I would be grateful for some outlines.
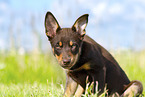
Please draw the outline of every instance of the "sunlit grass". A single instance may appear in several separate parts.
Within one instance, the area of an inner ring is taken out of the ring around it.
[[[64,91],[65,78],[65,74],[61,67],[58,65],[54,57],[50,53],[44,54],[36,54],[32,53],[21,55],[14,53],[16,54],[0,54],[0,97],[25,97],[29,96],[36,97],[34,96],[43,97],[61,97]],[[126,51],[123,51],[119,52],[112,52],[113,55],[128,76],[130,80],[138,80],[142,82],[144,87],[145,87],[145,51],[139,52]],[[93,95],[94,94],[90,94],[94,97],[98,94]],[[87,97],[88,94],[87,94],[83,97]],[[145,94],[145,90],[144,89],[143,94]]]
[[[37,82],[44,83],[48,80],[49,82],[53,82],[51,81],[55,82],[53,83],[64,80],[64,73],[61,68],[57,63],[55,60],[56,59],[52,56],[47,55],[43,54],[34,55],[29,54],[21,55],[15,54],[17,55],[1,55],[0,58],[0,83],[6,84],[13,83],[18,84],[16,83],[20,83],[31,82],[29,83]]]
[[[11,84],[7,85],[3,84],[0,84],[0,97],[31,97],[29,96],[34,97],[61,97],[63,93],[64,87],[63,89],[62,85],[55,87],[57,86],[51,83],[49,84],[39,84],[36,82],[32,83],[34,84],[27,84],[29,83],[21,84]]]

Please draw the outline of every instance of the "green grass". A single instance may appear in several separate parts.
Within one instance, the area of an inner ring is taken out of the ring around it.
[[[0,84],[0,97],[31,97],[29,96],[34,97],[47,97],[45,96],[50,97],[61,97],[64,89],[63,87],[55,87],[57,86],[51,83],[52,84],[39,84],[36,82],[32,84],[24,83],[26,84],[11,84],[7,85],[3,84]]]
[[[0,58],[0,83],[6,84],[15,83],[13,84],[22,83],[28,82],[31,83],[35,82],[46,83],[47,79],[50,82],[56,82],[64,80],[64,73],[61,68],[56,62],[54,57],[52,56],[41,54],[31,54],[21,55],[15,54],[13,55],[10,54],[6,55],[1,55]]]
[[[25,97],[29,96],[36,97],[61,97],[63,93],[64,89],[65,79],[65,74],[62,69],[57,63],[55,59],[52,55],[51,53],[43,54],[37,54],[33,53],[22,55],[20,55],[15,52],[16,53],[1,53],[0,56],[0,97]],[[112,52],[113,55],[128,76],[130,80],[140,80],[143,84],[144,88],[145,86],[145,51],[140,52],[122,51],[120,52]],[[144,89],[143,94],[145,94],[145,90]],[[85,97],[89,94],[86,94]]]

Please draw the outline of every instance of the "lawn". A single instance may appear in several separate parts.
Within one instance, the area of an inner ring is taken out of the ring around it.
[[[47,97],[45,96],[52,97],[59,97],[63,94],[65,82],[65,74],[62,69],[57,63],[55,59],[52,55],[52,53],[38,54],[32,53],[20,55],[21,54],[13,53],[1,53],[0,56],[0,97],[25,97],[29,96],[36,97]],[[140,80],[143,84],[144,88],[145,86],[145,51],[138,52],[126,51],[111,51],[112,54],[126,73],[130,79],[131,80]],[[144,89],[143,94],[145,94],[145,90]]]

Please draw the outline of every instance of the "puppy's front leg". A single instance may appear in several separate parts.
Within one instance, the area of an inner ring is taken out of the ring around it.
[[[65,92],[64,93],[64,97],[69,97],[73,96],[76,90],[78,85],[77,82],[75,82],[68,74],[66,80]]]
[[[78,85],[78,87],[75,93],[75,97],[81,97],[82,93],[83,95],[84,89],[81,85]]]

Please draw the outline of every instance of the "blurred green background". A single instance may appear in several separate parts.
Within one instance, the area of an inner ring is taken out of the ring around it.
[[[61,67],[58,64],[55,58],[52,54],[50,45],[47,38],[45,34],[44,24],[44,20],[46,12],[50,11],[54,14],[58,21],[61,27],[71,27],[77,18],[83,14],[89,13],[89,22],[87,28],[87,34],[104,47],[112,54],[126,73],[130,80],[140,80],[145,88],[145,37],[145,4],[144,0],[123,0],[119,1],[109,0],[93,0],[88,2],[87,0],[23,0],[0,0],[0,96],[9,97],[18,96],[16,97],[25,96],[50,96],[58,97],[61,96],[64,90],[65,80],[65,73]],[[145,95],[145,90],[143,92]]]

